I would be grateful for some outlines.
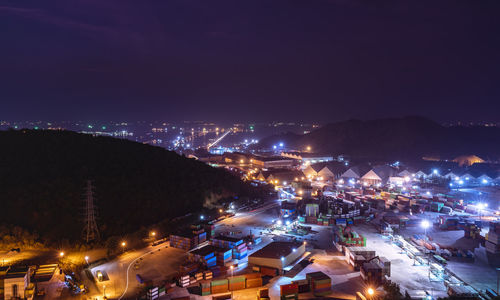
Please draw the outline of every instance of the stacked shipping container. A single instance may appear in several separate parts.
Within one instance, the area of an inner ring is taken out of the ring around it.
[[[248,251],[247,247],[245,243],[243,243],[233,248],[233,250],[232,257],[235,259],[242,259],[246,257],[247,255],[247,251]]]
[[[244,289],[246,288],[246,280],[245,276],[234,276],[236,277],[232,277],[228,278],[229,285],[229,289],[230,291],[234,291]]]
[[[312,273],[307,273],[305,278],[309,281],[310,289],[313,293],[313,295],[319,297],[327,295],[331,293],[331,278],[325,274],[321,272],[316,272]]]
[[[290,283],[292,284],[280,285],[280,298],[281,300],[294,299],[298,300],[298,292],[299,292],[298,288],[298,284]]]
[[[215,280],[211,282],[211,293],[214,294],[223,293],[228,292],[228,280],[226,279],[221,279],[219,280]]]
[[[263,283],[262,280],[261,274],[259,273],[250,273],[245,275],[246,279],[246,287],[249,288],[261,287]]]
[[[211,282],[209,281],[202,281],[201,283],[200,281],[201,295],[203,296],[210,295],[211,293]]]
[[[485,242],[485,247],[487,252],[496,256],[500,255],[500,222],[490,222],[489,227],[489,231],[487,235],[487,239]]]

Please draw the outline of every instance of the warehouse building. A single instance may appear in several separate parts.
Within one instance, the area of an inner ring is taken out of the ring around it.
[[[248,263],[252,265],[266,267],[274,268],[280,270],[282,270],[294,262],[299,258],[305,253],[305,244],[296,242],[272,242],[258,251],[248,256]]]

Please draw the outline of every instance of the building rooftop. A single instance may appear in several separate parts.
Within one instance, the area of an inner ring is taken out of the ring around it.
[[[273,242],[252,254],[248,257],[272,258],[279,259],[279,258],[288,256],[295,249],[299,248],[303,244],[296,242]]]
[[[293,160],[290,158],[278,156],[254,156],[253,159],[256,160],[267,162],[268,161],[288,161]]]
[[[29,267],[27,266],[16,266],[10,268],[4,278],[17,278],[24,277],[27,273],[29,269]]]

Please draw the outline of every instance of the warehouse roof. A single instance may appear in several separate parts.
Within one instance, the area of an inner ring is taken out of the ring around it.
[[[303,244],[296,242],[272,242],[258,251],[250,255],[249,257],[272,258],[279,258],[287,256],[295,249],[299,248]]]
[[[7,273],[4,278],[19,278],[23,277],[28,273],[29,269],[29,267],[27,266],[15,266],[17,267],[12,267]]]

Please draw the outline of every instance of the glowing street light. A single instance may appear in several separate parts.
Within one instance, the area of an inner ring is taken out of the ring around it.
[[[372,299],[374,294],[375,294],[375,292],[373,288],[368,288],[367,290],[368,298]]]
[[[427,239],[426,231],[428,227],[429,228],[430,226],[430,222],[428,220],[424,220],[421,222],[421,226],[425,229],[424,230],[425,239]]]
[[[65,254],[62,250],[59,254],[60,257],[63,257]]]
[[[122,248],[122,252],[124,252],[126,244],[126,243],[124,240],[121,244]]]
[[[278,220],[277,223],[278,225],[282,225],[282,221],[280,220]]]

